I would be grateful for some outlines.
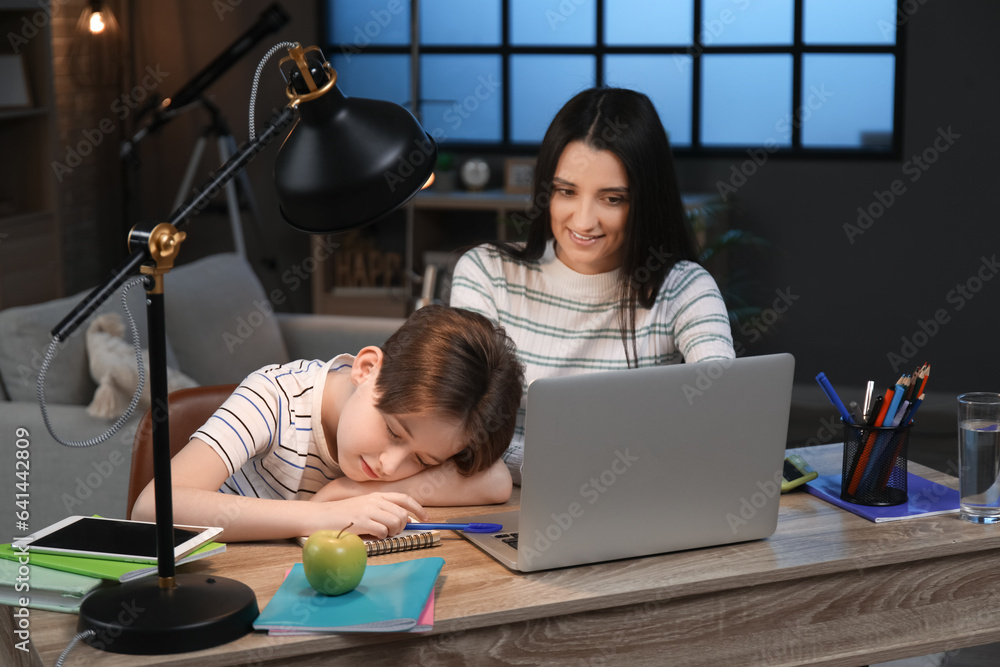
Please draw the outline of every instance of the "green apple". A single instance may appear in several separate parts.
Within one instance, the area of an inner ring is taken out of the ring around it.
[[[303,547],[303,566],[305,575],[310,585],[319,593],[331,596],[342,595],[355,589],[361,581],[367,564],[367,553],[365,545],[361,538],[354,534],[345,532],[353,523],[339,532],[332,530],[319,530],[309,536]]]

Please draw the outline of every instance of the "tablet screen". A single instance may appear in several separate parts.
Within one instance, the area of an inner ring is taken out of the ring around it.
[[[31,548],[48,548],[74,550],[156,558],[156,524],[102,519],[85,517],[32,541]],[[174,527],[174,547],[200,535],[196,531]]]

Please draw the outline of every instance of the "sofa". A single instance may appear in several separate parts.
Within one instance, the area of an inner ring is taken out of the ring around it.
[[[401,319],[278,313],[273,308],[287,299],[289,288],[265,291],[250,265],[239,255],[225,252],[176,267],[165,278],[165,320],[169,364],[201,385],[236,383],[261,366],[301,358],[326,359],[343,352],[354,353],[366,345],[380,345],[402,323]],[[72,514],[124,517],[133,437],[142,414],[138,409],[110,439],[90,447],[65,447],[54,440],[44,424],[36,393],[38,372],[51,338],[51,330],[85,297],[89,289],[73,296],[33,305],[0,310],[0,462],[6,473],[0,477],[0,498],[27,510],[32,531]],[[98,384],[90,377],[85,340],[86,322],[59,349],[46,376],[46,403],[53,430],[64,440],[81,441],[102,434],[116,420],[91,417],[86,411]],[[140,285],[128,291],[128,302],[146,348],[144,291]],[[121,312],[120,292],[103,304],[92,317],[111,311]]]

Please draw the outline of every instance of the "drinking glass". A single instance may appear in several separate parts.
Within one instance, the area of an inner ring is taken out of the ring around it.
[[[958,396],[958,444],[959,450],[960,518],[975,523],[986,524],[1000,522],[1000,393],[975,392]]]

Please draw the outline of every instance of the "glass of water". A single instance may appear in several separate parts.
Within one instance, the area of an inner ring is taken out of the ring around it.
[[[970,522],[983,524],[1000,522],[1000,393],[976,392],[958,396],[958,422],[959,476],[961,503],[960,518]]]

